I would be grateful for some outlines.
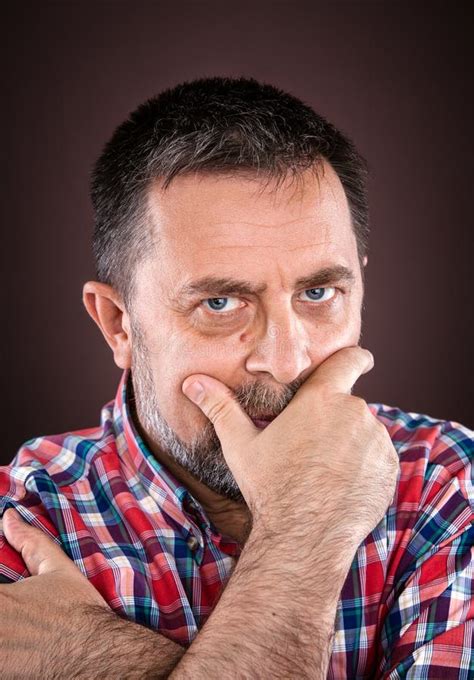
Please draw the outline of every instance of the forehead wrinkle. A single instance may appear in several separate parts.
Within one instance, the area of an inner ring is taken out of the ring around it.
[[[308,244],[310,245],[296,246],[291,248],[287,247],[284,249],[288,252],[292,252],[298,250],[310,248],[317,246],[327,245],[328,244],[332,243],[332,240],[327,240],[329,241],[325,241],[316,243]]]
[[[270,244],[264,241],[268,238],[269,232],[259,234],[255,229],[250,232],[245,229],[241,231],[237,229],[227,233],[218,229],[215,222],[209,225],[211,232],[209,236],[201,240],[200,250],[219,251],[225,250],[266,248],[276,250],[280,249],[286,252],[311,248],[315,248],[328,245],[333,241],[330,224],[326,220],[317,223],[301,224],[303,232],[295,234],[295,230],[274,231],[271,237],[274,242]],[[313,240],[308,241],[300,246],[301,241],[308,238]],[[235,243],[236,237],[242,243]],[[223,223],[223,225],[228,226],[228,222]],[[301,220],[292,220],[293,223]]]
[[[247,221],[243,220],[231,221],[227,220],[222,222],[214,222],[213,225],[218,227],[227,226],[244,225],[252,227],[260,227],[266,229],[278,228],[282,228],[288,225],[292,225],[298,222],[304,222],[310,220],[314,220],[313,214],[308,216],[295,218],[291,220],[286,220],[280,223],[274,224],[263,223]],[[316,225],[323,224],[325,222],[317,222]]]
[[[291,252],[304,249],[311,248],[317,246],[326,245],[332,242],[330,240],[321,242],[302,245],[300,246],[290,247],[282,245],[274,245],[270,244],[258,245],[249,244],[235,245],[231,245],[209,246],[201,248],[202,252],[209,250],[227,250],[245,248],[262,248],[283,249],[287,252]]]

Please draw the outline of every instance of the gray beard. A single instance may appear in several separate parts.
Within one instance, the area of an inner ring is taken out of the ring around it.
[[[184,469],[213,491],[234,501],[246,503],[234,477],[226,462],[219,439],[211,422],[209,420],[189,443],[181,440],[162,415],[158,406],[148,353],[141,330],[135,320],[132,324],[132,348],[131,393],[132,416],[136,418],[144,432]],[[282,392],[276,397],[269,386],[256,383],[241,386],[234,391],[235,397],[244,409],[253,414],[270,412],[278,415],[287,405],[304,380],[300,379],[282,388]]]

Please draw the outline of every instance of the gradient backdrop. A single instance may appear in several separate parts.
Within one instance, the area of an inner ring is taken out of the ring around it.
[[[6,152],[2,185],[4,284],[4,406],[0,463],[9,462],[22,442],[36,436],[98,425],[101,406],[114,397],[121,371],[114,365],[111,352],[82,305],[82,284],[94,276],[91,253],[92,213],[88,195],[89,169],[113,130],[142,100],[180,81],[206,75],[249,75],[275,84],[304,99],[351,137],[369,161],[372,235],[366,284],[363,342],[376,356],[375,370],[360,379],[355,390],[365,398],[474,426],[473,398],[472,220],[472,127],[473,25],[468,3],[335,1],[219,2],[215,1],[131,2],[90,0],[79,2],[21,2],[4,10],[2,144]]]

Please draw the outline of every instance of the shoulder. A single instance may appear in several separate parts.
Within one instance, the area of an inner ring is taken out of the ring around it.
[[[438,518],[451,513],[450,525],[453,531],[462,522],[466,528],[474,517],[474,431],[457,421],[439,419],[425,414],[404,411],[399,408],[378,403],[368,405],[372,412],[387,428],[395,449],[399,455],[400,471],[396,497],[398,509],[408,513],[415,510],[422,511],[425,519],[438,514]]]
[[[8,507],[16,508],[25,521],[47,533],[53,540],[57,540],[60,532],[56,525],[57,519],[67,506],[72,503],[79,489],[88,494],[91,480],[101,473],[94,472],[99,460],[103,461],[102,471],[114,466],[117,457],[115,431],[113,425],[113,401],[102,408],[101,425],[52,435],[43,435],[28,440],[22,444],[8,465],[0,466],[0,519]],[[22,557],[6,542],[0,525],[0,574],[10,580],[17,580],[28,575]]]
[[[116,453],[115,435],[112,416],[113,402],[109,402],[102,408],[101,424],[95,427],[86,428],[50,435],[41,435],[28,440],[22,444],[9,464],[5,466],[0,466],[0,498],[5,495],[10,495],[15,486],[23,487],[28,484],[28,480],[31,476],[48,478],[58,487],[69,486],[87,476],[91,465],[98,457],[108,453]]]
[[[22,444],[9,464],[0,467],[0,518],[8,507],[18,508],[26,521],[32,524],[42,523],[60,507],[59,497],[63,497],[63,502],[73,498],[78,489],[85,489],[99,473],[93,473],[100,460],[105,460],[102,468],[115,467],[117,458],[116,440],[112,415],[113,402],[109,402],[102,409],[101,423],[98,427],[85,428],[53,435],[43,435],[31,439]]]
[[[426,479],[444,478],[458,476],[465,477],[469,472],[472,493],[472,475],[474,452],[474,431],[468,427],[456,421],[439,419],[425,414],[413,412],[407,412],[399,408],[379,403],[368,404],[370,409],[377,419],[385,425],[400,459],[400,463],[418,473],[420,472],[420,465],[424,467],[424,475]],[[472,504],[472,494],[469,499]]]
[[[383,677],[405,677],[407,671],[416,665],[428,674],[446,667],[460,668],[464,658],[472,652],[469,642],[469,621],[472,617],[472,598],[474,523],[474,496],[473,473],[474,431],[459,422],[437,418],[378,403],[368,405],[372,412],[386,427],[400,459],[400,471],[393,503],[383,521],[386,532],[386,564],[384,596],[381,607],[381,638]]]
[[[465,545],[472,541],[474,513],[474,431],[458,422],[436,418],[425,414],[406,412],[399,408],[380,404],[368,404],[374,415],[386,426],[395,449],[399,455],[400,469],[393,505],[388,511],[387,522],[389,543],[393,549],[399,544],[404,546],[402,564],[415,561],[417,565],[444,546],[448,550],[465,550]]]

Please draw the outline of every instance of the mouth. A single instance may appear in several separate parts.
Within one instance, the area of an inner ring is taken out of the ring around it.
[[[251,417],[251,419],[256,426],[260,429],[264,429],[266,427],[274,420],[276,416],[262,416],[258,418]]]

